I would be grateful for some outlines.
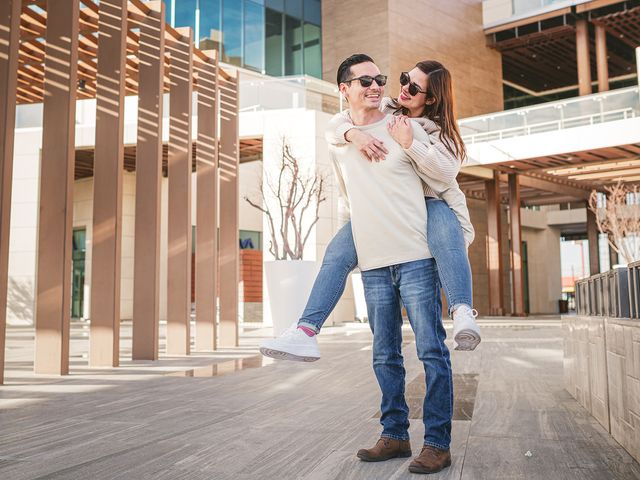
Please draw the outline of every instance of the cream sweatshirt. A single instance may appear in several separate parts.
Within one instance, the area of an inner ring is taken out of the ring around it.
[[[364,271],[422,259],[431,258],[426,238],[427,214],[421,178],[417,175],[416,166],[409,153],[393,140],[386,127],[392,116],[387,114],[379,122],[357,127],[383,141],[389,151],[385,161],[372,163],[362,156],[354,145],[330,145],[329,151],[341,195],[342,213],[350,213],[353,237],[358,257],[360,269]],[[428,141],[428,136],[417,124],[413,123],[414,137],[422,141]]]
[[[440,129],[436,123],[426,118],[412,118],[412,121],[419,125],[427,135],[418,137],[414,134],[414,140],[411,146],[405,151],[411,158],[415,164],[415,169],[423,182],[423,192],[424,196],[439,198],[445,201],[454,212],[459,220],[467,247],[474,241],[475,231],[471,223],[465,195],[460,189],[456,180],[461,164],[460,160],[448,150],[439,137]],[[338,146],[347,144],[344,135],[349,129],[362,127],[354,127],[348,109],[335,115],[330,121],[325,136],[329,144]],[[384,113],[391,114],[395,112],[391,98],[386,97],[382,100],[380,109]],[[380,138],[388,149],[390,143]],[[393,144],[398,145],[396,141],[389,136]]]

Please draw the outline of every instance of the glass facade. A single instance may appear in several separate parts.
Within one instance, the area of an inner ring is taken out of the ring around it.
[[[220,51],[222,61],[256,71],[275,76],[307,74],[318,78],[322,76],[321,9],[320,0],[168,0],[167,5],[168,22],[175,27],[191,27],[194,32],[194,41],[200,49],[216,49]]]

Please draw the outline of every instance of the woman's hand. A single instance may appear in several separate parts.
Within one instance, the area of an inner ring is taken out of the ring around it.
[[[388,151],[384,146],[383,142],[368,134],[361,131],[356,128],[353,128],[345,133],[345,139],[356,146],[359,151],[371,162],[378,162],[384,160]]]
[[[413,141],[413,130],[411,124],[411,120],[406,116],[393,116],[391,121],[388,123],[387,127],[390,134],[404,149],[408,149],[411,145]]]

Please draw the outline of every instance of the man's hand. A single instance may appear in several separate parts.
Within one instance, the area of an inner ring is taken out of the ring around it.
[[[384,160],[388,151],[384,146],[383,142],[368,134],[361,131],[356,128],[352,128],[346,132],[345,139],[356,146],[359,151],[371,162],[378,162]]]
[[[411,120],[406,116],[393,116],[392,120],[388,123],[387,127],[390,134],[404,149],[408,149],[411,145],[413,141],[413,130],[411,124]]]

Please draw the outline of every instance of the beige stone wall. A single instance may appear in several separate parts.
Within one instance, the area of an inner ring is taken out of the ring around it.
[[[351,53],[362,52],[371,55],[380,67],[390,78],[387,94],[397,95],[399,88],[398,78],[401,71],[410,70],[419,60],[432,59],[441,61],[453,74],[458,117],[462,118],[502,110],[503,106],[501,55],[487,46],[482,26],[482,0],[458,0],[453,8],[449,0],[373,0],[366,3],[366,15],[363,14],[363,3],[353,0],[324,0],[322,4],[323,10],[323,79],[334,83],[337,65]]]

